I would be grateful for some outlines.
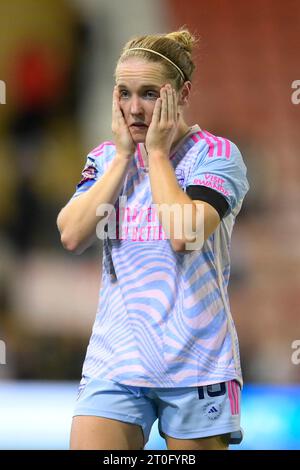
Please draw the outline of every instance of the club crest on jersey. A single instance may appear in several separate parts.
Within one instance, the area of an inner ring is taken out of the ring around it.
[[[82,173],[82,178],[80,182],[79,181],[79,186],[86,182],[86,181],[96,179],[97,173],[97,169],[94,163],[91,163],[85,167]]]

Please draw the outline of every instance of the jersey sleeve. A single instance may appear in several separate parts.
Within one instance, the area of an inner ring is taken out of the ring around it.
[[[249,189],[249,184],[247,178],[247,170],[240,152],[237,146],[226,139],[226,147],[224,152],[220,152],[216,155],[209,146],[202,148],[196,156],[193,167],[188,177],[186,185],[186,192],[197,194],[197,187],[199,188],[198,193],[201,194],[200,188],[203,188],[203,193],[206,197],[206,201],[217,199],[219,205],[221,201],[220,196],[223,196],[227,203],[224,207],[227,208],[224,215],[228,215],[231,212],[241,203]],[[218,193],[217,198],[213,198],[211,191],[205,191],[204,188],[209,188]]]
[[[113,143],[109,142],[105,142],[100,145],[94,149],[87,155],[85,164],[81,174],[81,178],[76,187],[76,190],[71,199],[71,200],[76,197],[87,191],[95,182],[99,180],[104,173],[107,157],[111,154],[114,149]]]

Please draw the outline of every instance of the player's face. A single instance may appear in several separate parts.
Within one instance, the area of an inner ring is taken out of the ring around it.
[[[145,142],[147,131],[151,121],[156,100],[160,97],[160,88],[167,83],[163,68],[159,63],[149,62],[136,58],[131,58],[118,65],[116,72],[116,83],[119,90],[120,102],[120,106],[134,142]]]

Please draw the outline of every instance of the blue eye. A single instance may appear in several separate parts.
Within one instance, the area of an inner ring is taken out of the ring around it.
[[[128,91],[126,90],[120,90],[120,98],[127,98],[128,96]]]
[[[158,93],[155,91],[151,90],[147,90],[145,93],[146,97],[152,99],[157,99],[158,97]]]
[[[143,97],[147,99],[155,100],[159,97],[159,93],[157,91],[151,90],[145,90],[143,93]],[[130,96],[130,94],[127,89],[126,91],[125,89],[119,91],[119,95],[121,99],[128,99]]]

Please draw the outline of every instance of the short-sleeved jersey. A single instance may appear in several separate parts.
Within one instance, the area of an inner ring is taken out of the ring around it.
[[[185,192],[189,186],[207,186],[225,197],[229,208],[214,233],[209,236],[201,249],[188,252],[175,252],[161,225],[154,209],[148,171],[145,167],[143,156],[145,149],[144,144],[138,144],[121,191],[116,206],[117,221],[122,219],[122,225],[118,225],[115,236],[108,236],[103,242],[103,257],[102,276],[98,308],[83,368],[82,387],[91,376],[125,384],[146,387],[178,387],[206,385],[234,379],[242,383],[237,334],[231,314],[227,290],[230,273],[230,242],[233,225],[249,187],[246,175],[246,168],[240,152],[235,144],[225,138],[217,137],[195,125],[179,143],[170,158],[179,185]],[[101,178],[117,151],[112,142],[105,142],[88,154],[81,180],[73,197],[77,196],[86,191]]]

